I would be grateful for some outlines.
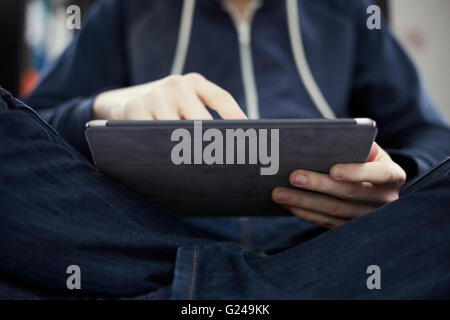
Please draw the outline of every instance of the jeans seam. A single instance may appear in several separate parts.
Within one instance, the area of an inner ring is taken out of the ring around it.
[[[192,267],[191,280],[189,290],[189,295],[188,300],[192,300],[193,298],[195,280],[197,263],[197,246],[195,246],[193,250],[193,260]]]
[[[402,192],[403,194],[415,192],[416,191],[423,187],[422,183],[424,182],[427,184],[431,183],[435,181],[440,178],[441,178],[441,175],[436,176],[432,176],[436,171],[447,163],[450,159],[450,157],[447,157],[447,158],[435,166],[429,171],[412,184],[409,186]]]
[[[62,145],[73,157],[77,158],[71,149],[71,147],[62,136],[58,133],[56,129],[54,128],[41,117],[35,110],[13,96],[11,95],[5,95],[3,100],[4,100],[8,108],[11,110],[24,111],[25,115],[32,118],[32,120],[37,120],[42,126],[42,128],[53,142]],[[8,102],[14,104],[15,109],[8,107]]]
[[[15,103],[17,107],[23,110],[27,111],[37,118],[37,120],[51,131],[61,139],[62,139],[59,135],[57,131],[45,121],[44,121],[38,113],[33,109],[25,104],[21,101],[12,96],[8,96],[6,97],[13,101],[11,102],[14,103]]]

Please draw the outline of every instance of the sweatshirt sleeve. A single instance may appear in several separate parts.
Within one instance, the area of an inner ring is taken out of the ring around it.
[[[121,5],[119,1],[101,1],[91,9],[83,24],[81,30],[76,34],[72,42],[58,59],[43,70],[37,87],[24,101],[32,107],[60,133],[63,138],[85,155],[89,156],[89,151],[84,134],[85,123],[92,119],[92,104],[97,94],[112,88],[124,87],[127,82],[127,73],[123,32],[123,24],[121,12]]]
[[[375,29],[369,30],[366,25],[368,1],[358,1],[359,4],[354,14],[356,40],[355,53],[356,60],[354,72],[354,83],[351,96],[350,107],[354,117],[370,117],[376,121],[379,129],[377,141],[407,173],[409,183],[417,177],[423,174],[450,155],[450,130],[427,95],[421,82],[418,74],[412,62],[394,38],[387,24],[383,22],[380,30]]]

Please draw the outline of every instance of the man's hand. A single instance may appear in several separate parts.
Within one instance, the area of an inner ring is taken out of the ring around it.
[[[107,91],[96,97],[93,107],[93,119],[120,120],[177,120],[181,119],[198,120],[209,120],[213,118],[205,105],[214,110],[224,119],[238,120],[247,118],[234,99],[228,92],[196,73],[192,73],[185,75],[173,75],[153,82],[122,89]]]
[[[375,143],[373,143],[367,163],[336,164],[331,168],[329,174],[325,174],[302,170],[296,170],[290,174],[290,183],[297,189],[278,187],[273,190],[272,195],[273,200],[282,205],[292,213],[303,220],[313,223],[322,227],[330,228],[338,226],[349,220],[360,216],[384,204],[397,200],[399,195],[399,190],[406,180],[406,175],[403,169],[393,161],[385,151]]]

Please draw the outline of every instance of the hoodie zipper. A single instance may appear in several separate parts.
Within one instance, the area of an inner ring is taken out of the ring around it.
[[[231,2],[227,1],[222,2],[223,8],[230,14],[239,38],[241,69],[247,106],[247,113],[250,119],[259,119],[259,109],[255,78],[253,71],[253,66],[251,50],[251,21],[256,11],[260,6],[262,0],[253,0],[248,12],[246,21],[240,22],[238,9]],[[304,51],[301,34],[300,18],[299,16],[297,0],[286,0],[287,20],[290,39],[296,66],[300,77],[308,93],[316,107],[323,117],[332,119],[336,117],[333,111],[327,102],[316,82],[313,76]],[[184,68],[190,37],[195,5],[196,0],[184,0],[180,25],[179,36],[174,61],[172,67],[172,74],[181,74]]]
[[[239,21],[238,16],[239,14],[235,6],[230,2],[223,2],[224,8],[230,15],[237,33],[238,34],[241,70],[247,107],[247,115],[249,119],[259,119],[259,114],[258,97],[256,88],[251,47],[251,24],[255,13],[260,6],[260,1],[254,1],[250,6],[248,14],[248,19],[244,19],[243,21]]]

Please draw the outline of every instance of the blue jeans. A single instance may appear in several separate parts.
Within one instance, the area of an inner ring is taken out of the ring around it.
[[[326,231],[292,217],[248,219],[181,219],[145,200],[133,192],[97,173],[93,165],[66,142],[30,108],[3,91],[0,106],[0,298],[60,298],[187,299],[332,298],[450,298],[450,162],[446,160],[403,192],[400,199],[334,229]],[[66,268],[75,264],[81,269],[81,290],[68,290]],[[381,272],[381,289],[368,290],[366,268],[371,265],[379,265]]]

